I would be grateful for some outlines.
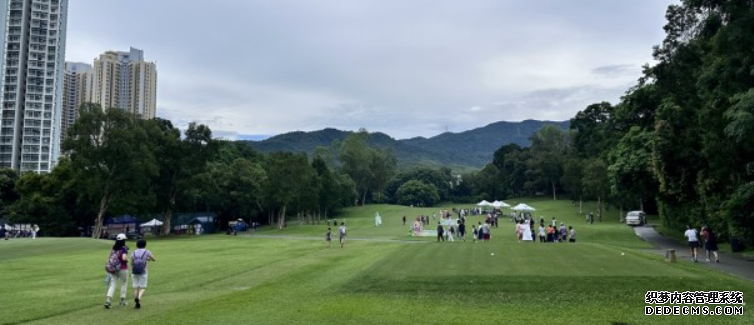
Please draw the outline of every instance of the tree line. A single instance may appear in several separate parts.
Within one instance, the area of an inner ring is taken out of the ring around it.
[[[55,168],[48,174],[25,173],[20,175],[9,169],[0,171],[0,196],[2,213],[13,223],[37,223],[51,235],[78,235],[79,229],[93,226],[92,237],[98,238],[102,235],[104,218],[125,214],[141,216],[155,215],[164,222],[162,234],[171,233],[171,216],[176,212],[208,211],[216,213],[221,226],[239,218],[247,222],[284,226],[288,215],[309,222],[315,222],[343,207],[353,205],[359,193],[364,197],[374,188],[384,185],[396,161],[382,158],[386,153],[369,147],[356,136],[313,157],[285,152],[262,155],[240,142],[213,139],[209,126],[192,123],[182,132],[165,119],[144,120],[117,108],[104,109],[97,104],[85,103],[80,109],[80,116],[70,130],[62,146],[64,154]],[[327,154],[330,150],[337,164]]]

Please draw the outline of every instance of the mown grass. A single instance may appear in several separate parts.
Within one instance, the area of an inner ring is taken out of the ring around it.
[[[749,312],[742,316],[644,316],[644,296],[647,290],[738,290],[749,298],[754,292],[752,283],[688,263],[667,264],[658,257],[642,251],[649,246],[636,238],[630,227],[618,224],[617,217],[589,226],[571,203],[529,200],[529,204],[539,209],[535,216],[555,217],[578,229],[578,243],[520,243],[514,238],[512,222],[501,222],[490,243],[435,243],[433,238],[409,238],[399,219],[440,210],[389,206],[368,206],[348,209],[337,218],[347,220],[349,239],[345,248],[325,248],[324,225],[290,225],[284,230],[265,229],[255,233],[280,237],[229,236],[221,235],[151,240],[148,246],[159,260],[150,264],[150,282],[141,311],[128,306],[106,310],[102,307],[105,292],[103,268],[110,242],[75,238],[0,241],[0,311],[0,324],[231,324],[541,324],[689,324],[715,322],[721,324],[751,324],[754,319]],[[384,226],[374,227],[374,211],[380,211]]]

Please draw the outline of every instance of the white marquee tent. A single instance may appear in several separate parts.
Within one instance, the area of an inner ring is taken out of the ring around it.
[[[536,209],[523,203],[521,203],[511,208],[511,210],[518,211],[536,211]]]
[[[156,219],[154,219],[150,221],[142,224],[139,226],[144,227],[152,227],[164,225],[162,224],[164,223]]]
[[[491,203],[491,207],[492,206],[496,208],[500,208],[509,207],[511,206],[502,201],[498,201],[496,200],[495,202]]]
[[[476,206],[491,206],[491,203],[485,200],[482,200],[482,201],[476,204]]]

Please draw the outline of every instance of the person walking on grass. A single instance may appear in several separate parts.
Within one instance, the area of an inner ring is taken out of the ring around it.
[[[346,229],[345,222],[341,222],[341,225],[338,230],[339,232],[339,239],[341,248],[343,248],[346,241]]]
[[[521,226],[522,233],[521,234],[521,240],[526,241],[533,241],[533,238],[531,228],[528,223],[532,220],[528,219],[525,219],[527,220],[522,221]]]
[[[690,248],[692,259],[692,261],[697,262],[698,260],[698,252],[699,242],[698,235],[695,229],[689,225],[687,225],[687,229],[683,235],[688,239],[688,244]]]
[[[713,231],[706,225],[702,227],[701,235],[704,240],[704,245],[706,250],[707,262],[711,262],[710,257],[710,253],[713,253],[715,258],[715,263],[719,263],[719,259],[717,243],[715,233],[714,235]]]
[[[328,227],[326,235],[326,240],[327,248],[330,248],[331,246],[331,229],[332,228]]]
[[[118,234],[110,252],[110,256],[106,270],[110,271],[109,286],[106,297],[105,308],[110,310],[111,304],[111,300],[116,288],[118,282],[120,282],[120,305],[127,305],[126,299],[128,270],[128,248],[125,244],[126,238],[127,238],[125,234]]]
[[[568,242],[575,243],[576,241],[576,233],[575,228],[574,230],[572,226],[569,226],[569,233],[570,231],[569,238]]]
[[[438,222],[437,229],[437,242],[445,241],[444,234],[444,230],[442,225],[441,222]]]
[[[544,221],[543,219],[540,223],[539,230],[539,236],[540,242],[545,242],[546,238],[546,229],[544,225]]]
[[[147,261],[156,261],[153,254],[150,251],[146,249],[146,240],[142,239],[137,241],[137,249],[131,254],[132,274],[132,286],[134,290],[134,295],[135,309],[140,309],[143,295],[147,287],[148,277]]]
[[[489,242],[491,237],[490,229],[490,225],[487,221],[487,223],[483,224],[482,228],[483,238],[485,242]]]
[[[472,224],[472,228],[473,242],[476,243],[478,238],[478,231],[475,225]]]

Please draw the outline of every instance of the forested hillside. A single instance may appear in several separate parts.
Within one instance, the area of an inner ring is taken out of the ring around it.
[[[483,127],[458,133],[447,132],[431,138],[420,137],[403,140],[396,140],[385,134],[379,132],[371,133],[367,142],[371,145],[379,147],[393,149],[400,167],[427,166],[431,167],[450,166],[457,170],[468,170],[479,169],[491,161],[494,151],[503,145],[514,143],[524,147],[529,146],[530,142],[529,138],[545,125],[552,124],[564,130],[568,128],[569,121],[555,122],[527,120],[520,122],[496,122]],[[244,141],[251,147],[262,152],[290,151],[289,152],[313,154],[317,147],[330,147],[334,141],[343,141],[351,132],[328,128],[320,131],[306,132],[297,131],[280,135],[261,141]]]

